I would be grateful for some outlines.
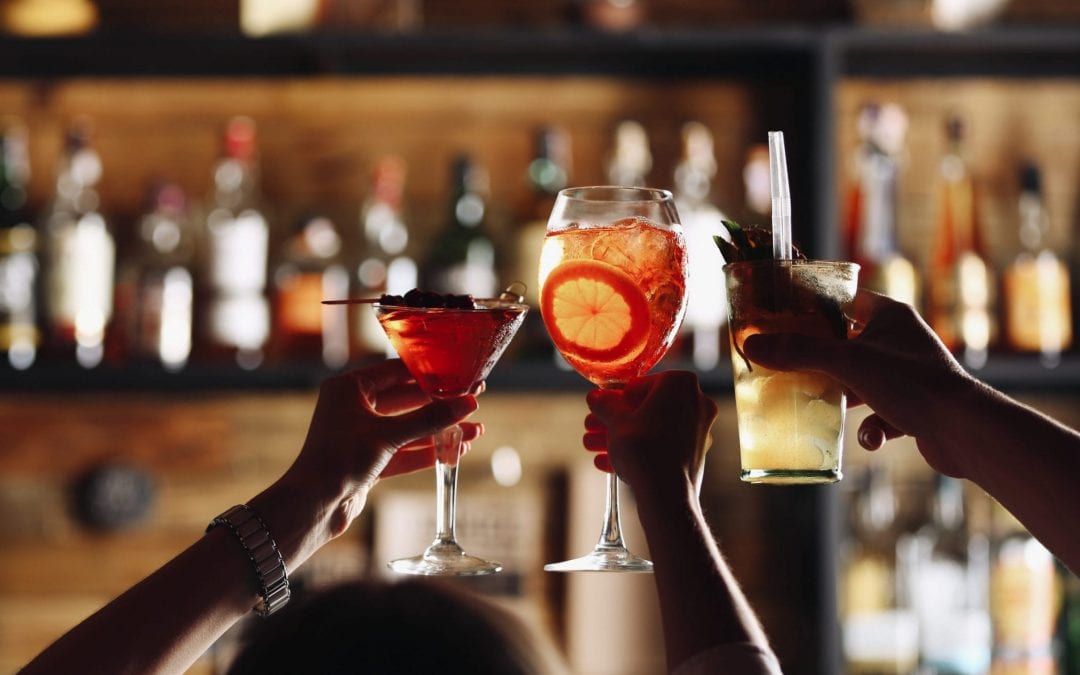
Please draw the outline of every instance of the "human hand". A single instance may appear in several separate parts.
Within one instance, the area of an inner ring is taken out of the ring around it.
[[[950,476],[965,477],[963,457],[957,457],[957,445],[944,440],[948,433],[962,423],[968,393],[978,388],[979,383],[966,372],[911,306],[860,288],[850,311],[856,323],[864,327],[849,340],[794,334],[758,334],[747,337],[743,350],[750,360],[772,369],[816,371],[829,375],[845,386],[849,393],[849,406],[864,403],[874,411],[859,425],[858,440],[867,450],[877,450],[886,440],[903,435],[913,436],[926,460],[935,469]]]
[[[394,359],[329,378],[322,384],[313,417],[301,452],[284,478],[307,489],[346,495],[346,521],[341,530],[362,510],[368,492],[378,479],[429,468],[434,464],[434,447],[431,434],[447,426],[461,422],[465,448],[484,431],[481,425],[462,421],[478,407],[473,394],[457,399],[433,401],[421,391],[401,361]]]
[[[632,380],[621,390],[595,389],[588,394],[587,403],[591,412],[586,419],[585,448],[598,453],[593,463],[603,471],[614,471],[633,488],[639,499],[689,487],[698,492],[705,453],[711,441],[709,432],[718,412],[716,403],[702,393],[696,375],[686,371],[666,371],[662,373]]]

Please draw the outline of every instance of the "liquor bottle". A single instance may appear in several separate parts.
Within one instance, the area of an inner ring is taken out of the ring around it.
[[[519,209],[518,227],[515,233],[515,262],[510,281],[520,281],[525,285],[524,300],[534,308],[539,308],[539,284],[538,280],[540,256],[546,234],[547,221],[559,191],[568,186],[571,169],[571,139],[567,130],[557,126],[546,126],[535,131],[533,155],[525,171],[526,192],[524,200]],[[556,358],[556,353],[545,329],[539,311],[534,311],[526,315],[523,325],[510,349],[516,357],[545,359]]]
[[[346,298],[349,290],[349,274],[341,259],[342,239],[332,221],[322,215],[302,219],[296,232],[284,241],[281,260],[274,273],[274,342],[278,359],[283,361],[304,362],[322,361],[326,366],[337,369],[345,365],[349,357],[348,307],[323,305],[321,300]]]
[[[485,227],[489,181],[487,171],[466,154],[456,157],[452,165],[449,204],[446,223],[434,239],[423,271],[426,289],[441,293],[470,294],[476,297],[493,297],[497,292],[495,246]]]
[[[57,175],[55,192],[44,223],[46,255],[46,304],[49,349],[61,360],[73,358],[84,368],[93,368],[100,364],[104,356],[106,332],[113,314],[116,252],[115,239],[106,220],[99,210],[99,197],[96,188],[102,174],[102,160],[90,143],[88,122],[80,121],[71,125],[66,134],[64,152]]]
[[[230,119],[225,130],[223,156],[214,168],[212,206],[206,220],[205,298],[204,307],[203,350],[208,360],[231,359],[242,368],[251,369],[260,366],[264,357],[263,351],[270,334],[270,310],[266,293],[270,229],[260,203],[256,158],[256,127],[251,119],[243,116]]]
[[[990,582],[990,603],[994,640],[991,674],[996,675],[1011,675],[1016,672],[1028,675],[1049,675],[1056,672],[1054,646],[1055,621],[1061,594],[1053,555],[1025,529],[1023,525],[1003,507],[995,503],[993,518],[994,543]]]
[[[985,673],[990,664],[991,646],[991,626],[987,598],[989,586],[989,542],[985,536],[970,529],[966,520],[964,487],[961,481],[936,473],[930,520],[915,534],[914,563],[909,582],[919,627],[919,643],[920,661],[924,672],[963,675],[974,675]]]
[[[166,181],[151,186],[147,210],[138,223],[136,249],[128,261],[123,264],[118,282],[118,296],[126,295],[119,289],[128,289],[130,309],[128,320],[128,347],[135,360],[160,364],[169,371],[179,371],[187,365],[192,349],[193,338],[195,233],[188,213],[186,196],[178,184]]]
[[[865,105],[859,115],[859,146],[856,159],[856,170],[848,192],[846,220],[848,259],[860,265],[860,285],[918,307],[918,279],[915,267],[898,249],[896,239],[898,204],[897,186],[899,170],[899,155],[902,150],[907,126],[907,116],[897,104],[872,104]]]
[[[39,265],[37,254],[37,233],[30,221],[27,211],[27,186],[30,173],[26,128],[20,119],[6,118],[0,129],[0,352],[4,353],[11,367],[22,370],[30,367],[36,359],[40,341],[40,332],[37,323],[37,281]]]
[[[653,161],[646,129],[641,123],[634,120],[623,120],[617,124],[614,134],[614,142],[606,168],[607,177],[610,184],[618,186],[645,186]]]
[[[403,294],[417,285],[418,272],[416,263],[406,252],[409,241],[409,232],[405,221],[403,202],[407,165],[401,157],[387,154],[377,161],[372,171],[370,191],[360,211],[361,257],[355,271],[358,297],[377,297],[383,293]],[[395,352],[369,306],[353,307],[357,354],[363,356],[372,354],[391,355]]]
[[[726,304],[717,300],[717,291],[725,286],[724,278],[713,237],[723,235],[725,229],[722,223],[725,215],[710,201],[712,181],[717,169],[712,133],[703,123],[691,121],[682,126],[682,156],[674,171],[675,199],[686,237],[688,261],[687,307],[681,332],[690,338],[692,359],[695,368],[704,372],[715,368],[720,361],[721,349],[721,330],[726,319]]]
[[[871,461],[855,479],[856,489],[850,500],[849,519],[850,537],[844,554],[840,588],[845,670],[852,675],[898,675],[914,671],[918,659],[918,625],[898,569],[898,548],[903,548],[903,539],[911,534],[903,532],[898,515],[898,503],[888,465]]]
[[[995,333],[993,302],[995,283],[982,241],[977,214],[977,197],[974,181],[963,154],[964,124],[957,116],[950,116],[946,123],[948,149],[941,162],[938,180],[938,214],[930,265],[929,323],[949,349],[961,352],[966,364],[977,369],[985,364]]]
[[[1020,194],[1018,203],[1020,252],[1007,268],[1004,275],[1005,327],[1006,339],[1011,348],[1019,352],[1039,353],[1044,364],[1051,368],[1060,362],[1061,353],[1070,346],[1072,338],[1072,318],[1070,305],[1069,274],[1064,261],[1047,245],[1050,223],[1042,196],[1040,170],[1035,164],[1025,164],[1020,171]]]

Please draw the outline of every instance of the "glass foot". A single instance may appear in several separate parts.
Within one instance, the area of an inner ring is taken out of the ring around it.
[[[801,484],[824,484],[837,482],[842,479],[842,470],[788,470],[766,469],[743,469],[740,476],[741,480],[748,483],[794,485]]]
[[[582,557],[562,562],[548,564],[544,566],[544,570],[550,572],[612,572],[653,573],[653,563],[646,559],[638,557],[624,548],[601,548],[597,547],[591,554]]]
[[[501,563],[486,560],[466,554],[457,543],[432,544],[422,555],[409,558],[398,559],[388,563],[388,567],[395,572],[403,574],[435,576],[477,576],[497,573],[503,569]]]

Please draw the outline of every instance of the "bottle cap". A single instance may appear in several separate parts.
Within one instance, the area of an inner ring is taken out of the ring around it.
[[[1021,166],[1019,174],[1020,189],[1024,192],[1033,192],[1037,193],[1041,192],[1041,173],[1039,167],[1032,162],[1026,162]]]
[[[254,156],[256,129],[254,120],[245,116],[238,116],[230,119],[225,132],[225,152],[228,157],[244,160],[250,159]]]

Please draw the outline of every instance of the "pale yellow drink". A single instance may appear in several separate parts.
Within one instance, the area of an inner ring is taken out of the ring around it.
[[[842,441],[846,403],[843,387],[827,376],[811,372],[778,372],[747,361],[741,345],[751,334],[787,332],[845,338],[848,324],[844,311],[856,292],[858,266],[851,263],[764,260],[731,263],[725,266],[741,459],[741,478],[749,483],[829,483],[841,479]]]

